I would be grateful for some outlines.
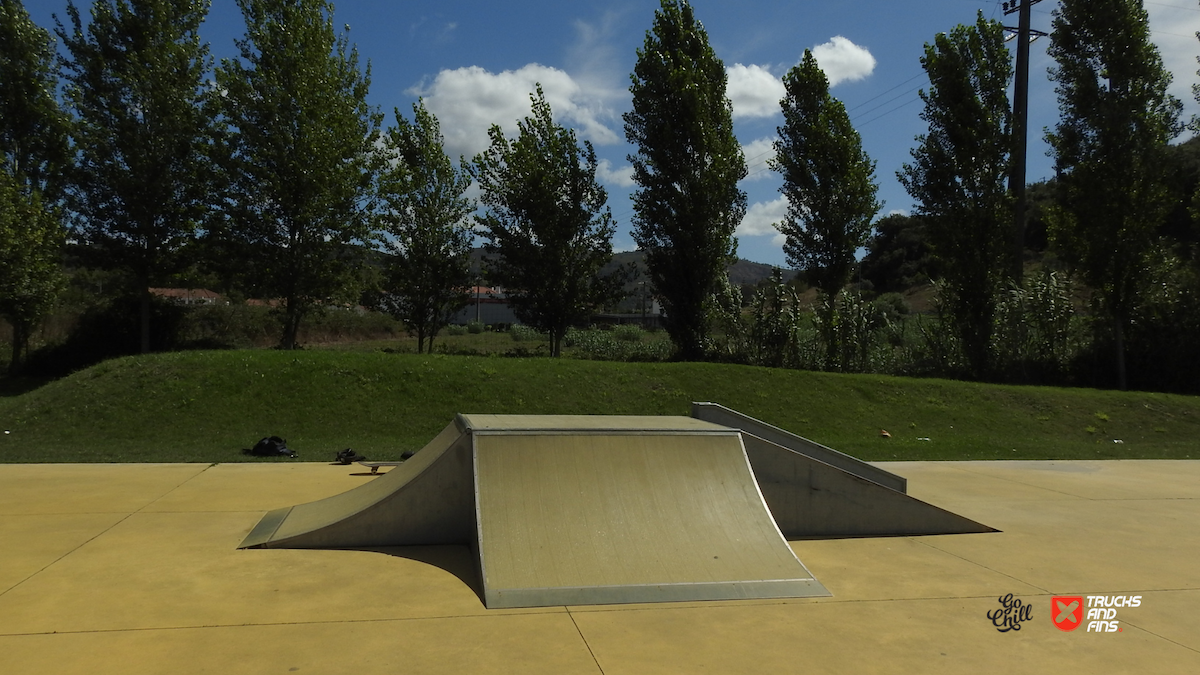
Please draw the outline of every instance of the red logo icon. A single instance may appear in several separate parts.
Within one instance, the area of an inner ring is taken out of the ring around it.
[[[1057,596],[1052,598],[1051,607],[1053,624],[1059,629],[1065,631],[1073,631],[1080,625],[1083,619],[1084,604],[1082,596]]]

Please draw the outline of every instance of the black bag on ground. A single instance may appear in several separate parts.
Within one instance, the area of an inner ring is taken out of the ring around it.
[[[335,456],[335,463],[343,465],[348,465],[354,462],[364,461],[368,458],[359,454],[349,448],[338,452]]]
[[[257,442],[252,449],[242,449],[244,454],[262,457],[272,457],[285,456],[293,458],[298,457],[297,453],[287,448],[285,440],[277,436],[263,438]]]

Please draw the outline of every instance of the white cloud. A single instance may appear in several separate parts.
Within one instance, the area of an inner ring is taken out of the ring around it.
[[[1184,103],[1183,121],[1187,121],[1193,114],[1200,113],[1191,89],[1192,85],[1197,82],[1197,45],[1195,33],[1200,29],[1200,14],[1192,2],[1188,7],[1146,2],[1145,7],[1148,13],[1152,40],[1158,48],[1166,69],[1173,73],[1173,81],[1168,91]]]
[[[781,79],[777,77],[765,66],[736,64],[727,67],[727,95],[732,104],[734,118],[755,118],[772,117],[780,112],[780,101],[787,92]],[[845,37],[835,36],[826,43],[813,47],[812,52],[832,87],[842,82],[861,80],[872,73],[876,64],[875,59],[866,48],[856,45]]]
[[[866,48],[856,45],[843,36],[835,36],[825,43],[812,48],[813,55],[824,72],[831,87],[845,81],[851,82],[863,79],[872,73],[877,61]]]
[[[783,83],[765,67],[757,65],[746,66],[739,63],[727,68],[727,95],[732,104],[733,118],[758,117],[769,117],[779,113],[781,100],[786,92]]]
[[[781,221],[786,217],[788,205],[786,197],[781,196],[771,202],[759,202],[752,205],[748,208],[745,216],[735,232],[736,236],[754,236],[773,235],[771,244],[782,247],[786,237],[775,228],[774,224]]]
[[[747,164],[747,177],[743,180],[752,181],[766,179],[775,176],[767,165],[767,161],[775,155],[773,144],[776,139],[775,137],[764,137],[741,147]]]
[[[469,158],[486,149],[489,143],[487,133],[492,124],[499,124],[510,138],[516,134],[518,121],[531,114],[530,96],[540,81],[557,123],[574,127],[581,137],[598,145],[611,144],[619,141],[617,135],[601,121],[605,108],[594,93],[582,86],[565,71],[537,64],[528,64],[519,69],[494,73],[477,66],[440,71],[432,80],[412,88],[406,93],[422,96],[428,108],[437,115],[444,136],[447,153],[452,157],[463,155]]]
[[[598,161],[597,174],[597,178],[602,184],[623,187],[631,187],[634,185],[633,168],[630,164],[614,170],[611,162],[607,159],[602,159]]]

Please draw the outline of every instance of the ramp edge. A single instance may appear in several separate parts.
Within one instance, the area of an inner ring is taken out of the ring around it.
[[[815,578],[737,581],[605,586],[497,589],[485,589],[485,606],[490,609],[585,605],[628,604],[670,602],[831,597],[831,593]]]
[[[907,480],[903,477],[841,452],[719,404],[711,402],[692,402],[692,416],[697,419],[738,429],[789,450],[806,456],[903,494],[907,492]]]
[[[285,507],[268,512],[251,531],[238,547],[238,549],[261,548],[265,549],[280,526],[290,513],[294,507]]]

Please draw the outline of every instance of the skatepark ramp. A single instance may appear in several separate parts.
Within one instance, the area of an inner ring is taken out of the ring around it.
[[[816,522],[831,517],[844,529],[847,522],[903,508],[908,495],[853,472],[872,474],[871,465],[836,467],[774,441],[794,442],[781,436],[767,441],[753,432],[771,435],[753,418],[728,419],[747,428],[689,417],[620,416],[460,415],[433,440],[406,462],[362,486],[330,498],[268,512],[248,535],[239,548],[370,548],[407,545],[464,544],[471,547],[481,576],[484,602],[488,608],[752,598],[808,597],[830,595],[793,553],[785,538],[823,529]],[[860,509],[848,519],[836,513],[838,500],[884,500],[879,509]],[[890,533],[925,512],[919,506],[883,529]],[[820,494],[841,480],[834,497]],[[705,408],[710,415],[733,413],[727,409]],[[856,524],[851,536],[870,529]]]
[[[996,532],[992,528],[907,495],[906,479],[885,470],[715,403],[692,403],[692,414],[694,418],[741,430],[746,450],[760,489],[780,530],[788,539],[870,536],[905,536]]]

